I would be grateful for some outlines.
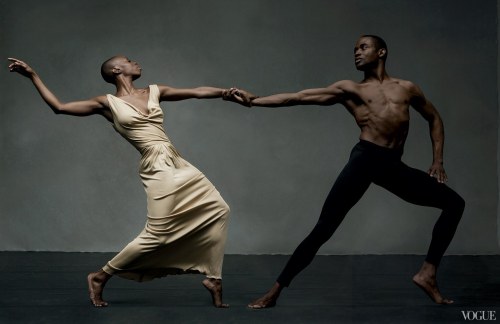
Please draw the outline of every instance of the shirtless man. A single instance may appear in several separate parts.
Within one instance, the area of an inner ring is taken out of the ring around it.
[[[325,88],[309,89],[294,93],[285,93],[262,97],[257,97],[243,90],[233,89],[228,99],[247,106],[278,107],[298,105],[332,105],[340,103],[352,114],[361,130],[360,141],[353,149],[347,164],[336,180],[325,202],[318,222],[312,231],[296,249],[274,285],[265,295],[249,304],[251,308],[266,308],[274,306],[283,288],[289,286],[293,278],[311,262],[320,247],[331,237],[342,221],[347,213],[360,199],[371,183],[375,183],[411,203],[439,208],[442,212],[434,227],[432,237],[427,256],[419,272],[414,275],[413,282],[425,291],[434,302],[440,304],[449,304],[454,301],[442,297],[436,282],[436,270],[443,255],[453,237],[464,210],[465,202],[458,194],[444,184],[447,178],[443,165],[443,153],[444,131],[442,120],[434,106],[414,83],[391,77],[387,74],[385,66],[388,50],[385,42],[379,36],[365,35],[359,38],[354,49],[355,67],[364,73],[364,79],[360,82],[345,80],[337,82]],[[409,167],[401,162],[404,144],[408,134],[410,106],[420,113],[429,125],[433,151],[433,162],[427,173]]]

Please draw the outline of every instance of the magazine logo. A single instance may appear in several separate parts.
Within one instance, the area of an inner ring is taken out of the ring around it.
[[[496,321],[497,319],[496,315],[496,311],[488,311],[482,310],[480,311],[464,310],[461,311],[464,320],[469,321]]]

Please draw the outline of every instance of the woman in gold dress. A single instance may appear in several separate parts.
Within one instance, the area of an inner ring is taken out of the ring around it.
[[[159,105],[160,101],[182,100],[192,98],[220,98],[227,94],[227,90],[210,87],[201,87],[190,89],[179,89],[161,85],[151,85],[143,89],[135,88],[133,81],[141,76],[141,69],[138,64],[123,56],[114,56],[102,64],[101,71],[104,80],[116,86],[116,93],[100,96],[87,100],[63,103],[46,87],[36,72],[26,62],[10,57],[10,72],[18,72],[31,80],[43,99],[55,113],[82,116],[100,114],[113,124],[115,130],[131,143],[141,154],[140,167],[140,174],[147,196],[147,219],[145,227],[139,235],[101,269],[88,275],[88,284],[91,303],[97,307],[104,307],[109,304],[103,299],[103,290],[106,283],[113,275],[138,281],[145,281],[171,274],[198,273],[207,275],[201,284],[210,291],[214,307],[228,307],[222,300],[222,289],[221,274],[227,230],[229,208],[217,190],[201,172],[180,156],[166,134],[163,127],[163,113]]]

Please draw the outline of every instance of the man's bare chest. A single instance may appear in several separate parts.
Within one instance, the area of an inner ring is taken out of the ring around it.
[[[396,82],[391,82],[386,84],[368,84],[363,86],[358,89],[358,96],[365,105],[370,107],[375,110],[381,110],[386,109],[389,107],[396,107],[400,108],[409,106],[410,99],[410,95],[408,90],[400,85]]]
[[[397,84],[389,84],[385,85],[379,85],[367,86],[360,89],[358,94],[359,98],[359,104],[352,107],[352,111],[357,120],[362,120],[375,122],[396,123],[407,122],[409,119],[409,110],[410,96],[408,91],[404,88]]]

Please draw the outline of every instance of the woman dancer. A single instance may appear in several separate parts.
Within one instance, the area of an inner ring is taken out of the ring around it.
[[[170,274],[199,273],[207,275],[201,284],[210,291],[214,307],[229,307],[222,302],[222,289],[221,274],[226,237],[229,208],[217,190],[201,172],[181,157],[166,135],[163,126],[163,113],[159,105],[159,101],[180,100],[192,98],[220,98],[226,93],[224,89],[209,87],[200,87],[192,89],[178,89],[167,86],[153,85],[143,89],[135,88],[133,81],[141,77],[141,69],[138,64],[123,56],[115,56],[102,63],[101,73],[104,80],[116,86],[116,93],[100,96],[87,100],[63,103],[46,87],[36,72],[26,62],[10,57],[10,72],[17,72],[31,80],[43,99],[55,113],[79,116],[100,114],[113,124],[114,128],[141,153],[140,174],[147,196],[147,222],[141,233],[101,269],[88,275],[88,285],[91,303],[97,307],[104,307],[109,304],[103,299],[103,289],[108,280],[114,275],[138,281],[145,281]]]

